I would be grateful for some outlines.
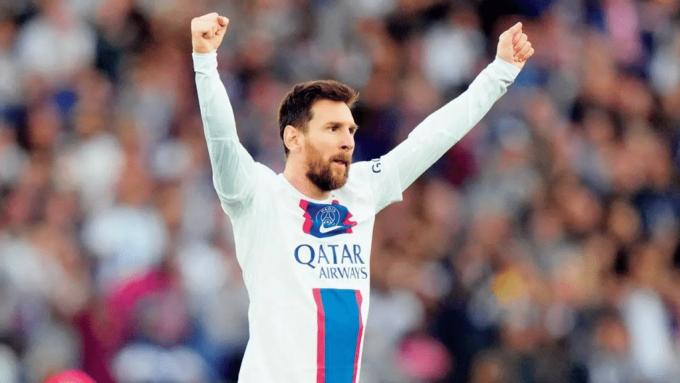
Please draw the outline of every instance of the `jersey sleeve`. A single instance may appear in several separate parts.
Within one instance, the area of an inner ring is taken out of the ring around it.
[[[500,97],[506,93],[508,86],[512,84],[519,72],[518,68],[497,57],[494,62],[490,64],[481,72],[464,93],[429,116],[410,133],[407,139],[387,154],[381,158],[380,162],[387,172],[393,172],[390,177],[398,179],[398,185],[388,181],[383,187],[398,187],[401,193],[408,187],[478,123]],[[379,195],[396,194],[396,191],[389,192],[383,191]]]
[[[198,97],[205,136],[213,174],[213,183],[224,210],[230,217],[235,218],[244,213],[251,203],[254,190],[255,176],[255,161],[240,143],[237,135],[235,121],[231,104],[224,86],[217,70],[217,57],[216,52],[204,54],[192,53]]]

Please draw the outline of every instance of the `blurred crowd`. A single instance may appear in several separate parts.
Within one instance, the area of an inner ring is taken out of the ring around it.
[[[337,78],[362,92],[354,113],[358,126],[354,161],[368,160],[384,154],[406,137],[423,118],[460,93],[493,58],[499,33],[519,20],[537,52],[511,88],[480,124],[405,192],[404,200],[378,214],[374,239],[371,304],[363,354],[362,383],[452,382],[457,383],[673,383],[680,379],[680,0],[0,0],[0,382],[33,383],[70,367],[84,370],[98,382],[235,382],[248,335],[247,316],[248,299],[235,258],[231,226],[214,193],[193,80],[189,26],[192,17],[215,11],[232,19],[218,56],[220,73],[231,98],[242,143],[255,158],[280,173],[285,161],[276,123],[278,103],[293,83],[320,78]]]

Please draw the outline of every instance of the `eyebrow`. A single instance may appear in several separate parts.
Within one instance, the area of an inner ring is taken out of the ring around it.
[[[340,127],[344,125],[344,123],[338,122],[330,122],[326,124],[326,127],[330,128],[331,127]],[[359,128],[359,126],[355,124],[350,124],[349,128],[355,128],[353,129],[358,130]]]

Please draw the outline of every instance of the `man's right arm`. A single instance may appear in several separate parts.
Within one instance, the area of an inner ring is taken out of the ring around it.
[[[226,29],[226,22],[222,25],[218,24],[216,28],[222,30],[219,40],[215,44],[215,34],[204,33],[203,29],[210,25],[212,17],[219,18],[215,13],[192,20],[192,32],[194,43],[193,59],[198,97],[208,151],[213,172],[213,183],[224,210],[234,219],[244,212],[251,200],[254,188],[254,160],[240,143],[238,139],[232,107],[225,88],[219,76],[217,69],[217,59],[216,50]]]

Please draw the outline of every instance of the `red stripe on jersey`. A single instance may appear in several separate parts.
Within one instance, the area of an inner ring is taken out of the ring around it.
[[[358,367],[360,360],[360,350],[364,327],[362,315],[362,296],[360,291],[356,289],[356,298],[358,306],[359,318],[359,329],[358,333],[356,349],[354,365],[353,383],[357,383],[357,375]]]
[[[325,383],[325,315],[320,290],[318,288],[313,290],[314,297],[317,307],[317,324],[318,328],[317,335],[317,383]]]

